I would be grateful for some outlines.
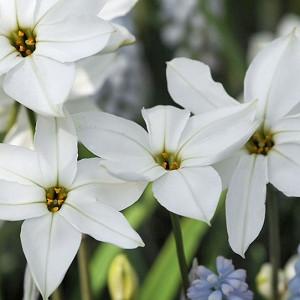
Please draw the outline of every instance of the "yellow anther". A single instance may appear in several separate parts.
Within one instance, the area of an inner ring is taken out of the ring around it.
[[[274,144],[273,137],[269,132],[266,134],[262,131],[257,131],[257,132],[253,134],[253,135],[246,145],[246,148],[250,154],[254,154],[267,155],[269,151],[273,148]]]
[[[19,30],[18,33],[19,38],[20,37],[24,37],[25,35],[25,33],[23,31]]]
[[[46,204],[49,211],[53,213],[58,212],[61,208],[67,198],[67,196],[68,194],[66,189],[62,187],[52,187],[54,188],[49,188],[46,192]]]

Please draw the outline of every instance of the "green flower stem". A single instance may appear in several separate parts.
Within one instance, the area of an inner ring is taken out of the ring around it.
[[[82,240],[80,248],[78,253],[79,273],[80,280],[81,298],[83,300],[90,300],[92,299],[92,295],[91,290],[88,266],[87,251],[87,245],[85,237],[83,237]]]
[[[180,271],[182,279],[182,283],[185,296],[186,296],[188,287],[189,287],[188,271],[188,267],[186,261],[183,242],[182,234],[180,224],[179,216],[170,212],[170,216],[172,224],[173,230],[176,246],[178,261],[180,269]]]
[[[274,188],[269,185],[268,188],[267,207],[269,227],[269,245],[270,261],[272,265],[272,300],[279,300],[278,285],[279,280],[278,279],[280,264],[280,240],[279,221],[279,217],[278,200],[276,197]]]

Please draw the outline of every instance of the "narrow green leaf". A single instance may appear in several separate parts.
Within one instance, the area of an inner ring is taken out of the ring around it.
[[[123,250],[115,246],[107,244],[101,244],[95,251],[90,262],[90,271],[92,292],[95,297],[100,294],[103,289],[106,285],[107,281],[108,270],[111,263],[115,256],[123,251]],[[151,187],[149,186],[140,200],[136,204],[129,208],[125,211],[125,215],[127,219],[134,229],[138,229],[147,219],[151,217],[156,207],[156,203],[153,198],[152,193]]]
[[[175,299],[176,294],[181,284],[179,269],[177,259],[175,244],[173,234],[170,235],[159,255],[147,276],[143,285],[142,285],[138,299],[143,300],[151,300],[155,299],[164,300],[171,300]],[[190,265],[201,240],[207,231],[209,227],[205,224],[201,222],[189,219],[182,219],[181,222],[182,231],[186,256],[188,264]]]

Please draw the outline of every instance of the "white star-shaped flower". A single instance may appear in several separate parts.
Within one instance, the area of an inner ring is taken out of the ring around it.
[[[259,124],[255,133],[239,152],[216,167],[223,175],[224,187],[228,187],[226,206],[227,227],[230,245],[235,252],[243,256],[248,247],[257,236],[263,227],[265,216],[266,186],[269,182],[288,196],[300,196],[299,178],[300,174],[300,118],[299,111],[300,89],[298,77],[300,73],[300,39],[297,32],[294,31],[287,36],[277,39],[259,53],[250,66],[246,75],[244,97],[245,101],[258,99],[258,113],[257,117]],[[172,60],[168,65],[167,72],[169,91],[175,101],[196,114],[208,111],[212,111],[220,107],[235,107],[241,105],[227,94],[221,84],[213,81],[208,67],[202,63],[184,58]]]
[[[98,240],[115,244],[124,248],[133,248],[144,245],[141,238],[130,226],[124,217],[119,211],[127,207],[139,198],[145,187],[145,183],[127,183],[110,175],[102,165],[100,159],[88,159],[77,162],[77,139],[71,118],[62,119],[39,117],[37,124],[35,139],[35,151],[20,147],[0,143],[0,219],[12,221],[17,220],[25,220],[22,226],[21,235],[22,246],[33,278],[44,299],[48,298],[61,282],[80,245],[82,233],[87,234]]]
[[[209,223],[215,211],[221,191],[221,181],[218,174],[211,165],[222,159],[233,150],[238,149],[251,135],[253,131],[253,118],[255,114],[255,103],[245,104],[245,105],[227,108],[201,116],[191,117],[188,111],[169,106],[158,106],[151,109],[143,109],[143,117],[147,126],[148,132],[134,122],[101,112],[83,113],[74,115],[80,140],[93,153],[105,159],[105,166],[113,173],[126,180],[137,180],[153,182],[153,192],[160,204],[170,211],[180,215],[205,221]]]
[[[98,12],[103,8],[105,1],[99,0],[14,0],[0,0],[0,74],[5,75],[3,86],[6,93],[27,107],[42,115],[63,116],[63,104],[66,100],[73,84],[75,73],[74,62],[97,53],[105,48],[115,28],[110,23],[97,16]]]

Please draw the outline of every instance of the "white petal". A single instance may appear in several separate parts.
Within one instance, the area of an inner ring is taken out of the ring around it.
[[[215,163],[231,155],[234,151],[238,150],[246,143],[259,124],[253,119],[256,112],[256,103],[254,102],[249,105],[246,104],[224,108],[221,108],[214,111],[192,117],[188,123],[182,138],[179,155],[183,161],[183,166],[191,166]]]
[[[39,0],[36,7],[35,16],[35,24],[39,23],[39,22],[43,17],[47,15],[48,12],[52,9],[54,9],[55,5],[59,3],[59,2],[63,2],[64,1],[59,0]],[[28,1],[24,0],[22,1],[26,2]]]
[[[6,220],[10,221],[21,220],[37,217],[47,214],[48,212],[46,205],[45,191],[41,188],[34,185],[22,185],[18,183],[0,180],[0,188],[1,192],[0,197],[0,220]]]
[[[49,24],[40,24],[37,29],[37,42],[36,49],[34,54],[50,57],[61,62],[73,62],[78,60],[95,54],[104,49],[114,29],[109,23],[100,19],[95,16],[84,15],[76,17],[74,16],[70,17],[65,21],[61,23]]]
[[[35,152],[22,147],[19,147],[6,144],[0,144],[0,178],[6,180],[17,182],[21,184],[30,184],[43,185],[42,175],[40,169],[38,157]]]
[[[96,55],[83,59],[76,63],[76,75],[72,90],[69,99],[82,101],[78,98],[89,96],[94,96],[99,90],[102,86],[113,70],[113,65],[116,59],[116,53],[109,53],[111,54],[100,55]],[[72,101],[69,101],[67,105],[72,105]],[[92,101],[92,99],[89,100]]]
[[[36,23],[35,15],[39,5],[38,0],[33,0],[29,1],[25,0],[15,0],[10,2],[16,2],[16,13],[18,25],[18,27],[23,29],[32,28],[36,25],[35,21]]]
[[[124,27],[117,24],[112,24],[114,28],[114,31],[111,36],[107,44],[103,50],[102,52],[108,53],[111,52],[115,51],[119,48],[126,45],[130,45],[134,43],[136,40],[134,36]]]
[[[23,250],[27,260],[31,273],[36,284],[44,299],[48,299],[48,298],[60,284],[64,277],[79,248],[81,240],[81,234],[63,218],[58,214],[49,213],[45,216],[25,221],[22,226],[21,235],[21,239]]]
[[[180,109],[170,106],[157,106],[150,109],[143,109],[142,114],[147,126],[148,131],[150,140],[150,145],[154,154],[160,154],[166,151],[166,152],[175,153],[179,145],[180,139],[189,119],[190,115],[188,111]]]
[[[23,300],[38,300],[39,298],[39,293],[37,288],[34,282],[29,269],[28,265],[27,264],[25,272],[23,290],[24,290],[23,295]]]
[[[15,48],[11,45],[7,37],[1,36],[0,37],[0,74],[4,74],[6,73],[13,68],[20,62],[23,60],[20,56],[19,52],[17,52]]]
[[[153,184],[153,192],[158,202],[168,210],[179,215],[203,221],[209,223],[213,216],[218,203],[222,188],[221,179],[215,170],[211,167],[200,167],[196,168],[184,168],[174,171],[169,172],[157,180]]]
[[[70,187],[76,174],[77,168],[77,140],[76,131],[72,119],[68,116],[65,118],[52,118],[39,116],[37,122],[34,146],[39,155],[41,169],[44,177],[44,181],[49,188],[58,185],[63,186],[67,188]]]
[[[144,178],[143,174],[157,166],[153,158],[149,144],[147,132],[142,127],[131,121],[102,112],[84,113],[72,116],[75,122],[77,129],[77,133],[81,142],[92,152],[98,156],[112,162],[114,166],[119,168],[115,171],[135,174],[136,176],[140,175],[142,181]]]
[[[297,75],[300,71],[300,39],[294,32],[286,36],[276,40],[260,52],[250,66],[245,79],[245,97],[246,101],[258,99],[261,112],[265,114],[267,124],[272,124],[281,117],[285,115],[299,102],[298,98],[300,91],[300,87],[297,80]]]
[[[232,178],[228,190],[226,202],[226,213],[227,227],[229,238],[229,242],[233,251],[244,257],[244,255],[249,245],[253,242],[260,232],[263,227],[265,216],[266,185],[268,181],[267,176],[267,172],[266,157],[259,155],[243,155],[241,158]]]
[[[60,0],[42,0],[42,2],[50,2],[48,3],[42,3],[44,13],[44,17],[40,21],[40,23],[47,24],[52,24],[60,22],[66,19],[71,16],[90,15],[92,17],[96,16],[103,7],[107,0],[91,0],[87,1],[83,0],[74,0],[70,1]],[[54,5],[56,1],[57,5]]]
[[[228,95],[221,84],[214,81],[213,80],[208,66],[201,62],[184,58],[177,58],[167,63],[167,73],[168,89],[170,94],[174,100],[176,102],[185,108],[196,114],[213,110],[217,108],[229,106],[238,104],[239,103]]]
[[[138,200],[148,184],[144,182],[127,182],[119,179],[111,175],[101,164],[103,160],[96,158],[93,159],[85,159],[78,162],[78,170],[77,175],[71,189],[72,189],[71,194],[78,193],[86,193],[92,197],[93,197],[102,203],[112,207],[117,210],[122,210],[130,206]]]
[[[91,236],[97,240],[114,244],[123,248],[134,248],[144,245],[140,237],[130,226],[122,214],[110,207],[99,202],[89,200],[89,195],[84,194],[84,193],[75,197],[69,196],[67,201],[60,211],[60,214],[81,232]]]
[[[137,0],[108,0],[110,1],[106,1],[106,3],[98,15],[100,17],[106,20],[110,20],[118,17],[123,16],[129,12],[137,2]]]
[[[276,145],[273,149],[268,155],[269,159],[268,163],[269,175],[269,179],[272,184],[278,189],[284,193],[288,196],[298,197],[300,194],[299,178],[300,174],[300,157],[299,159],[300,144],[285,143],[285,144]]]
[[[10,96],[25,106],[40,114],[54,116],[63,116],[63,112],[62,107],[71,89],[73,82],[75,72],[74,65],[70,64],[62,64],[53,60],[44,57],[31,55],[24,60],[7,74],[3,83],[5,92]]]
[[[216,169],[220,176],[222,180],[222,189],[224,190],[228,188],[230,182],[234,172],[238,164],[240,157],[241,154],[245,152],[242,151],[239,151],[237,152],[228,158],[217,163],[213,166]]]
[[[0,18],[1,20],[0,31],[5,34],[8,34],[12,31],[17,29],[18,28],[17,24],[16,13],[16,1],[2,0],[0,0]]]

